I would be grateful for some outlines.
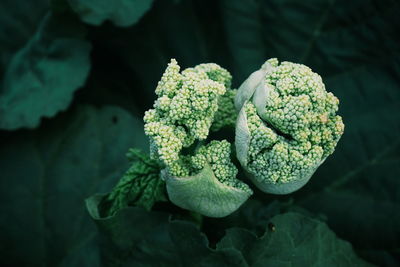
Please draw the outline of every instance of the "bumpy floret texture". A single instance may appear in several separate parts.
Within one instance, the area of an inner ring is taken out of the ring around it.
[[[273,66],[272,70],[266,75],[265,80],[268,90],[265,106],[261,110],[257,108],[250,102],[245,105],[251,139],[250,140],[248,169],[256,176],[274,183],[286,183],[306,174],[317,166],[329,155],[333,152],[336,145],[344,130],[344,125],[340,116],[336,115],[338,108],[339,101],[332,93],[327,92],[320,76],[304,65],[287,62],[278,63],[278,59],[270,59],[267,63]]]
[[[231,76],[228,71],[213,63],[205,64],[201,64],[193,68],[188,68],[180,73],[180,68],[176,60],[172,59],[159,82],[155,91],[158,97],[153,108],[146,112],[144,117],[145,125],[145,132],[150,138],[152,156],[156,155],[166,166],[173,175],[180,176],[188,175],[188,171],[184,165],[185,158],[180,158],[180,153],[184,147],[189,147],[197,140],[203,140],[207,138],[215,114],[218,109],[218,98],[226,93],[226,88],[230,86]]]
[[[215,115],[214,120],[214,121],[211,127],[211,131],[217,131],[225,127],[230,128],[234,128],[236,123],[237,115],[234,104],[234,100],[238,90],[236,89],[230,89],[232,90],[227,90],[225,94],[219,97],[218,104],[218,109]]]
[[[234,187],[250,193],[252,192],[250,188],[246,184],[235,178],[238,172],[238,170],[235,165],[231,161],[230,155],[231,153],[231,145],[228,141],[224,140],[220,141],[213,140],[208,144],[200,148],[195,155],[190,158],[190,166],[193,166],[194,172],[202,170],[206,164],[209,164],[216,178],[222,183],[228,186]]]

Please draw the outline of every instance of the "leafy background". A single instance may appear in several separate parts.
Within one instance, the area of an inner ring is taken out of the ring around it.
[[[380,266],[398,266],[400,262],[400,19],[400,2],[393,0],[315,0],[307,1],[285,0],[206,0],[142,0],[120,1],[42,0],[33,1],[1,0],[0,5],[0,251],[2,266],[90,266],[111,265],[144,266],[165,265],[184,266],[195,263],[202,266],[300,266],[350,266],[372,264]],[[129,165],[124,155],[131,146],[147,150],[147,141],[143,134],[142,115],[153,104],[155,85],[171,57],[175,57],[183,68],[214,61],[232,72],[234,88],[269,57],[306,64],[322,76],[328,89],[341,99],[340,111],[347,127],[336,151],[315,174],[310,183],[301,190],[289,196],[271,196],[259,193],[236,213],[224,219],[205,219],[200,229],[186,220],[172,220],[166,212],[148,212],[136,207],[126,209],[110,221],[98,220],[94,224],[85,208],[84,199],[95,193],[109,192]]]

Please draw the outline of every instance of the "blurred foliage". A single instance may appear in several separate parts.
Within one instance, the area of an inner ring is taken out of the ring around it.
[[[179,266],[202,265],[257,266],[259,259],[276,266],[299,265],[347,266],[364,265],[364,260],[380,266],[398,266],[400,261],[400,86],[400,3],[395,0],[315,0],[307,1],[285,0],[197,0],[113,1],[113,5],[101,0],[82,1],[72,0],[36,1],[2,0],[0,6],[0,192],[1,266],[96,266],[105,265],[154,266],[162,261]],[[170,58],[176,58],[184,68],[207,62],[214,62],[229,70],[234,77],[233,86],[237,88],[244,79],[270,57],[306,64],[322,76],[328,89],[341,99],[340,112],[347,127],[336,151],[315,174],[307,186],[290,196],[272,196],[256,192],[255,197],[237,212],[221,220],[205,218],[201,221],[183,211],[165,204],[156,205],[152,213],[135,206],[123,209],[113,217],[100,219],[92,214],[101,233],[100,238],[84,207],[84,199],[97,192],[109,192],[129,166],[124,154],[132,147],[148,150],[141,120],[144,111],[151,107],[155,97],[154,89]],[[323,263],[319,257],[327,251],[336,252]],[[134,244],[136,253],[125,254]]]

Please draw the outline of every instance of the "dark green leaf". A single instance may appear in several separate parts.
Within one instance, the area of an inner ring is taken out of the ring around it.
[[[102,204],[105,208],[105,212],[110,216],[114,215],[121,209],[130,206],[135,206],[142,207],[149,211],[156,202],[167,200],[165,189],[165,182],[161,179],[160,174],[162,167],[157,160],[152,159],[147,155],[137,149],[131,149],[127,155],[130,160],[132,165],[109,194],[107,196]]]
[[[68,0],[72,8],[81,18],[85,22],[94,25],[99,25],[108,20],[112,21],[115,25],[120,26],[129,26],[135,24],[150,8],[152,4],[153,0],[132,0],[128,1],[122,0],[107,1],[97,0]]]
[[[70,114],[65,114],[35,131],[22,131],[3,140],[0,149],[0,167],[1,171],[0,188],[0,201],[7,204],[0,207],[1,251],[3,266],[41,266],[45,264],[50,266],[99,266],[96,237],[96,230],[85,210],[84,199],[95,192],[108,191],[122,175],[129,165],[124,155],[130,146],[146,148],[146,140],[142,131],[142,124],[120,108],[112,107],[105,107],[99,110],[91,107],[80,107]]]
[[[239,228],[233,228],[228,230],[226,236],[218,243],[217,248],[234,248],[240,251],[246,260],[249,266],[368,266],[370,265],[358,258],[353,251],[351,246],[348,242],[338,239],[332,231],[323,223],[317,220],[295,213],[286,213],[272,218],[264,235],[259,238],[254,234],[247,230]]]
[[[149,212],[137,207],[131,207],[120,210],[115,216],[101,218],[99,211],[99,205],[106,195],[96,195],[87,200],[88,209],[98,226],[103,238],[102,254],[108,266],[154,266],[158,264],[164,266],[264,266],[370,266],[357,257],[349,243],[339,239],[335,235],[323,222],[295,213],[289,213],[275,216],[264,225],[265,232],[260,239],[251,231],[241,228],[230,228],[214,250],[210,248],[207,239],[192,223],[181,221],[169,221],[168,214],[159,212]]]
[[[95,195],[88,199],[86,203],[90,214],[97,224],[102,237],[102,253],[105,266],[222,266],[247,266],[239,252],[234,249],[230,249],[214,250],[208,247],[208,240],[193,223],[182,221],[169,221],[170,214],[159,212],[147,212],[143,208],[135,207],[129,207],[118,211],[115,216],[107,217],[101,217],[100,205],[106,195]]]
[[[90,68],[89,54],[91,47],[89,43],[81,39],[84,31],[79,25],[75,25],[72,18],[63,17],[47,14],[43,19],[34,35],[11,59],[4,75],[4,79],[0,93],[0,128],[11,130],[23,127],[32,128],[38,126],[42,117],[52,117],[58,112],[67,108],[72,100],[74,91],[84,84]]]
[[[6,68],[14,53],[23,47],[35,33],[39,24],[43,17],[48,11],[49,7],[48,0],[27,1],[9,0],[2,0],[0,4],[0,73],[3,73],[7,68]],[[4,75],[0,74],[0,78]]]

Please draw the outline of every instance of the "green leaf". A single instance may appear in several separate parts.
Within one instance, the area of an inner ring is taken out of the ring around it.
[[[323,223],[317,220],[295,213],[286,213],[272,218],[269,223],[266,231],[263,236],[259,238],[254,234],[247,230],[239,228],[234,228],[227,230],[227,234],[217,245],[217,249],[222,249],[233,248],[240,251],[245,259],[249,266],[371,266],[358,258],[352,249],[351,245],[347,242],[337,238],[335,234]]]
[[[217,251],[208,247],[208,240],[193,223],[178,220],[174,221],[170,221],[169,214],[161,212],[148,212],[139,207],[128,207],[117,212],[114,216],[108,217],[101,217],[100,211],[102,200],[107,195],[94,195],[86,201],[88,210],[98,227],[102,238],[102,255],[105,266],[155,266],[161,263],[165,266],[186,266],[190,265],[197,266],[247,266],[242,257],[235,249],[225,249]]]
[[[138,22],[140,19],[151,7],[153,0],[128,0],[130,1],[122,0],[107,1],[101,0],[68,0],[68,1],[72,8],[81,18],[84,22],[98,26],[108,19],[118,26],[130,26]]]
[[[199,213],[202,215],[212,217],[224,217],[230,214],[236,210],[251,196],[253,192],[247,185],[243,188],[221,183],[216,177],[210,165],[207,163],[201,171],[194,175],[182,177],[171,176],[165,168],[162,172],[162,177],[166,182],[168,196],[172,203],[182,208]]]
[[[102,255],[106,262],[106,266],[152,266],[161,263],[166,266],[174,265],[183,266],[288,266],[370,266],[357,257],[349,243],[337,238],[333,232],[323,222],[295,213],[288,213],[270,218],[264,225],[264,235],[259,238],[251,231],[241,228],[235,228],[229,229],[224,237],[217,245],[217,249],[211,249],[206,236],[197,229],[194,224],[188,222],[168,219],[169,215],[161,212],[147,212],[143,209],[138,207],[129,207],[121,210],[114,216],[102,218],[99,212],[99,206],[105,195],[97,195],[87,199],[87,206],[89,211],[96,223],[103,239]]]
[[[52,117],[58,112],[67,108],[72,100],[73,93],[84,84],[90,68],[89,54],[92,46],[82,39],[84,29],[74,23],[73,19],[66,16],[47,14],[41,22],[36,32],[24,46],[12,57],[4,74],[4,78],[0,94],[0,128],[10,130],[21,128],[33,128],[38,126],[42,117]]]
[[[19,1],[17,0],[1,0],[0,5],[0,73],[3,73],[7,68],[7,66],[14,53],[23,47],[35,33],[38,25],[42,19],[44,15],[48,12],[49,6],[48,0],[38,0],[34,2]],[[0,78],[4,75],[0,74]]]
[[[103,206],[108,210],[104,211],[110,216],[114,215],[121,209],[130,206],[136,206],[145,208],[146,210],[150,210],[156,202],[167,200],[165,189],[165,182],[160,177],[161,166],[158,161],[152,159],[147,155],[137,149],[131,149],[127,155],[130,160],[132,165],[120,180],[108,196],[104,200]]]
[[[21,131],[13,135],[3,138],[0,148],[0,202],[8,204],[0,206],[1,217],[0,224],[2,241],[0,247],[3,265],[8,266],[41,266],[45,264],[49,266],[99,266],[96,231],[84,207],[84,199],[96,192],[104,192],[110,190],[129,165],[124,155],[130,146],[146,147],[146,139],[143,132],[143,124],[118,107],[106,107],[98,109],[84,105],[47,123],[35,131]]]

